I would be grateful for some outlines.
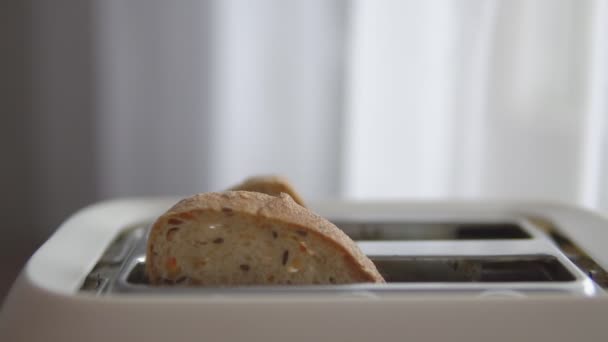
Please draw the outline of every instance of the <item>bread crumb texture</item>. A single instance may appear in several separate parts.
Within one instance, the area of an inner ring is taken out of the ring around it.
[[[342,284],[368,282],[385,282],[374,265],[350,238],[330,222],[298,204],[288,195],[273,196],[262,193],[241,190],[199,194],[182,200],[156,220],[150,232],[147,245],[146,270],[150,283],[155,285],[214,286],[263,285],[283,284],[287,285]]]

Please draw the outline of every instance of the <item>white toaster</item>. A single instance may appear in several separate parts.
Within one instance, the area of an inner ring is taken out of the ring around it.
[[[334,201],[311,203],[313,210],[333,222],[355,240],[387,280],[386,284],[286,286],[200,287],[155,287],[148,284],[144,273],[146,232],[151,222],[176,202],[178,198],[117,199],[90,206],[71,216],[31,258],[10,291],[0,312],[0,341],[148,341],[375,341],[547,341],[608,340],[608,220],[596,213],[558,204],[511,202],[360,202]]]

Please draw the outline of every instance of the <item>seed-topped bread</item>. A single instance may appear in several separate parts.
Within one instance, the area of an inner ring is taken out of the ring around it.
[[[255,192],[239,191],[199,194],[181,201],[156,220],[148,238],[146,270],[151,284],[172,284],[221,286],[279,284],[340,284],[366,282],[385,282],[374,265],[350,238],[330,222],[294,202],[290,196],[283,194],[277,197]]]
[[[296,191],[287,179],[283,177],[275,175],[267,175],[265,176],[255,176],[247,178],[241,183],[229,189],[235,191],[239,190],[246,191],[250,191],[263,193],[274,196],[278,196],[282,193],[285,193],[291,196],[294,201],[302,206],[306,207],[303,199]]]

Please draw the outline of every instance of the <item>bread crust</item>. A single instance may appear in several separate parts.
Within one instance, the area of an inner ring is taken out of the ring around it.
[[[346,263],[352,270],[359,282],[384,282],[383,278],[371,261],[346,234],[330,222],[298,204],[288,195],[282,193],[279,197],[256,192],[242,191],[227,191],[225,192],[214,192],[198,194],[180,201],[157,219],[151,229],[148,240],[146,270],[151,283],[156,284],[161,282],[159,272],[155,268],[153,247],[162,230],[170,219],[180,218],[208,213],[230,213],[234,215],[247,215],[255,218],[261,223],[274,221],[296,230],[303,230],[309,233],[314,234],[328,242],[334,247],[344,254]]]

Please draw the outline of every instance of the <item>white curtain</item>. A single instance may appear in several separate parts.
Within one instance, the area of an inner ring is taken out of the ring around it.
[[[223,188],[250,174],[275,172],[289,176],[306,197],[387,198],[517,198],[563,201],[593,207],[605,207],[608,186],[601,177],[606,170],[607,97],[608,17],[606,1],[401,1],[241,1],[134,1],[101,1],[102,79],[105,109],[100,117],[102,158],[101,187],[104,196],[158,193],[180,193]]]
[[[347,136],[344,195],[362,197],[489,198],[528,198],[563,201],[594,207],[606,207],[607,185],[602,176],[607,172],[606,155],[608,76],[608,9],[605,1],[359,1],[354,12],[349,72],[347,121],[350,125]]]
[[[223,189],[253,174],[277,173],[290,177],[308,198],[337,196],[340,163],[342,99],[347,3],[340,1],[238,1],[133,1],[100,1],[100,78],[104,109],[100,116],[101,188],[103,197],[197,192]]]
[[[76,208],[62,206],[65,189],[94,188],[81,205],[104,198],[143,195],[181,194],[222,189],[251,174],[278,173],[288,176],[307,198],[519,198],[562,201],[592,207],[607,208],[608,186],[602,176],[606,171],[607,99],[608,16],[607,1],[544,0],[540,1],[415,1],[387,0],[329,1],[229,0],[225,1],[91,0],[90,53],[75,55],[67,38],[85,36],[67,18],[70,12],[39,4],[37,67],[38,110],[48,115],[40,119],[40,147],[45,156],[37,167],[54,171],[35,181],[48,192],[36,198],[55,221]],[[79,174],[72,163],[56,163],[57,155],[71,156],[69,160],[91,160],[91,176],[67,179],[64,174]],[[63,130],[87,114],[91,119],[86,133],[67,139]],[[78,84],[78,76],[62,77],[75,70],[73,66],[91,66],[88,88]],[[68,94],[91,99],[85,114]],[[74,109],[72,118],[61,121],[65,111]],[[57,3],[70,10],[70,0]]]

